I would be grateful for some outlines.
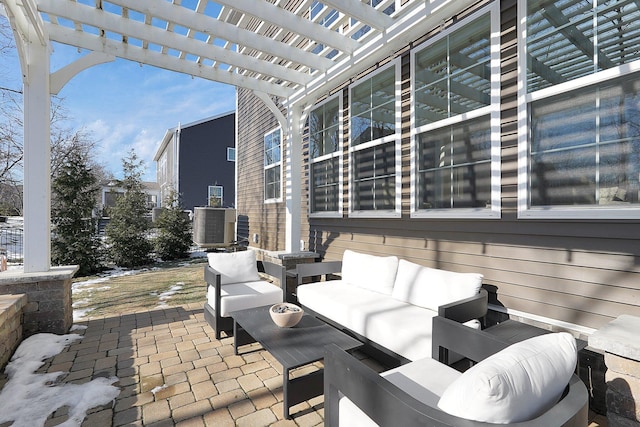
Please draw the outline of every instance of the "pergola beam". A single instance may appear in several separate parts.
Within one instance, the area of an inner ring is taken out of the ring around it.
[[[111,0],[110,3],[118,6],[130,8],[138,11],[148,16],[153,16],[189,29],[189,38],[193,37],[193,32],[198,32],[243,46],[249,47],[273,55],[287,58],[293,62],[302,64],[314,69],[325,70],[334,63],[330,60],[295,48],[285,43],[279,42],[217,19],[206,16],[196,10],[195,12],[180,6],[166,2],[158,2],[150,3],[140,2],[133,5],[127,0]],[[55,4],[59,6],[61,2],[58,0]]]
[[[285,81],[289,81],[299,84],[304,84],[309,80],[309,76],[302,75],[284,67],[241,54],[213,45],[204,43],[155,27],[131,20],[127,20],[115,14],[96,9],[70,1],[65,9],[65,17],[72,20],[81,22],[90,26],[141,40],[147,40],[175,50],[209,58],[227,64],[243,68],[262,74],[272,76]],[[54,5],[59,4],[59,0],[40,0],[40,8],[42,12],[55,14],[60,12]]]
[[[52,40],[89,50],[102,52],[143,64],[148,64],[161,68],[203,78],[209,80],[247,88],[286,97],[293,92],[293,89],[280,85],[247,77],[237,74],[196,63],[192,61],[188,61],[128,44],[124,44],[95,35],[91,35],[70,29],[48,24],[46,27]]]
[[[387,15],[377,10],[373,7],[359,0],[323,0],[322,3],[331,7],[343,13],[380,31],[383,31],[393,24],[394,20]]]
[[[342,35],[325,27],[263,0],[218,0],[215,2],[224,5],[234,10],[242,12],[268,22],[291,32],[302,35],[324,45],[328,45],[349,54],[356,50],[360,45],[357,41]]]

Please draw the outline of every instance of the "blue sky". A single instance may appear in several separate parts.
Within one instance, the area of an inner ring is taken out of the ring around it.
[[[156,181],[154,154],[167,130],[180,124],[186,124],[226,112],[235,110],[235,87],[205,80],[120,59],[113,62],[99,65],[83,71],[68,82],[59,94],[67,111],[72,128],[89,130],[99,146],[95,158],[118,178],[122,175],[122,160],[132,147],[146,166],[145,180]],[[17,54],[0,67],[0,86],[20,90],[22,85]],[[52,72],[66,65],[87,52],[78,52],[76,48],[54,43],[51,58],[51,68]]]

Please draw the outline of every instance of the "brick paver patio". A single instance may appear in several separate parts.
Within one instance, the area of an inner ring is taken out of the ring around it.
[[[319,397],[292,407],[292,420],[283,420],[282,369],[278,362],[257,344],[243,347],[241,355],[234,355],[233,338],[215,339],[213,331],[205,321],[201,303],[136,313],[117,315],[75,323],[87,327],[73,332],[83,335],[83,339],[68,346],[63,352],[47,361],[40,372],[68,372],[60,380],[64,382],[83,383],[97,377],[117,376],[120,380],[115,385],[122,389],[114,403],[91,409],[82,425],[87,427],[116,426],[323,426],[323,398]],[[55,413],[47,420],[46,427],[58,425],[67,419],[64,407]],[[299,369],[296,373],[303,374],[319,368],[320,364]],[[606,425],[602,416],[589,425],[594,427]],[[6,378],[3,373],[0,377],[0,388],[5,384]],[[368,359],[366,363],[376,364]]]

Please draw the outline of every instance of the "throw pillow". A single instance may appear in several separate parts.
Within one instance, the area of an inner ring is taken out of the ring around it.
[[[209,265],[221,274],[221,284],[237,283],[255,281],[261,280],[258,273],[255,252],[251,250],[245,251],[241,251],[229,253],[208,253],[208,259]]]
[[[539,336],[512,345],[486,359],[468,370],[452,383],[445,391],[439,400],[438,407],[449,414],[476,421],[495,423],[514,423],[530,420],[542,414],[552,407],[560,398],[576,367],[577,353],[575,339],[568,333],[562,332]]]

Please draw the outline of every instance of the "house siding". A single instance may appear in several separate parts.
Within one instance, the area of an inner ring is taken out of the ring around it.
[[[227,160],[227,147],[235,148],[235,114],[230,114],[215,119],[183,128],[180,137],[179,170],[179,180],[180,192],[183,206],[187,209],[208,205],[208,186],[213,185],[223,186],[223,207],[235,206],[235,163]]]
[[[478,272],[484,275],[484,285],[490,292],[490,302],[494,308],[504,307],[512,311],[587,328],[597,329],[621,314],[640,316],[640,244],[640,220],[534,220],[517,218],[518,156],[517,115],[517,12],[515,0],[505,0],[500,3],[501,27],[501,217],[497,219],[461,219],[411,218],[410,139],[410,48],[429,38],[428,33],[396,55],[402,58],[402,218],[353,218],[348,216],[349,197],[348,148],[348,81],[342,85],[344,108],[344,130],[343,209],[341,218],[309,217],[307,205],[309,180],[308,148],[305,144],[303,164],[303,237],[309,249],[320,254],[324,260],[339,260],[347,249],[378,255],[394,255],[426,266],[462,272]],[[284,204],[265,206],[262,199],[262,163],[261,140],[263,133],[277,125],[270,113],[256,102],[239,96],[239,142],[244,146],[240,166],[239,209],[249,214],[251,231],[266,235],[268,240],[262,247],[274,250],[284,250]],[[464,15],[492,2],[482,1]],[[381,65],[394,58],[379,61]]]
[[[285,250],[286,208],[284,198],[284,175],[281,190],[282,202],[265,202],[264,189],[264,135],[277,128],[280,124],[263,102],[249,91],[244,89],[238,89],[238,128],[237,137],[238,145],[242,147],[237,153],[238,183],[237,195],[238,229],[239,238],[247,238],[251,246],[270,251]],[[283,132],[282,151],[283,160],[285,141]],[[258,242],[253,241],[254,235],[258,236]]]

